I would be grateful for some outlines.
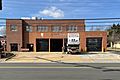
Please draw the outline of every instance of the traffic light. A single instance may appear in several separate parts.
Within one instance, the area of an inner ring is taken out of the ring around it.
[[[0,10],[2,10],[2,0],[0,0]]]

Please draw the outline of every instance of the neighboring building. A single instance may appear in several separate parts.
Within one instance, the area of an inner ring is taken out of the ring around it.
[[[113,48],[120,48],[120,41],[115,41],[114,46],[113,44]]]
[[[0,49],[2,49],[2,51],[6,51],[6,36],[0,36]]]
[[[0,36],[0,49],[2,47],[2,43],[1,42],[3,37]]]
[[[7,51],[22,51],[20,50],[24,48],[24,49],[28,48],[30,50],[28,51],[41,52],[45,51],[48,52],[62,52],[63,47],[66,47],[67,41],[67,37],[68,33],[79,33],[80,37],[80,51],[106,51],[107,39],[107,32],[103,31],[85,31],[85,20],[81,19],[46,19],[7,19],[6,22],[6,28],[7,46]]]

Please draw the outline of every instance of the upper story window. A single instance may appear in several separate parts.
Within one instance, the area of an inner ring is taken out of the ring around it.
[[[52,28],[52,32],[61,32],[62,30],[62,26],[53,26]]]
[[[40,32],[47,32],[48,30],[48,26],[37,26],[37,31]]]
[[[11,25],[10,28],[11,31],[17,31],[17,26],[15,25]]]
[[[28,32],[32,32],[32,26],[26,26],[26,31]]]
[[[70,32],[76,32],[77,30],[77,26],[75,25],[71,25],[67,27],[67,31]]]
[[[88,42],[91,43],[95,43],[95,44],[99,41],[96,39],[89,39]]]

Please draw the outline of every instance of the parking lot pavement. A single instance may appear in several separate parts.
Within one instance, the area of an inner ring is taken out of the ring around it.
[[[2,61],[0,62],[7,63],[58,63],[62,62],[73,63],[120,63],[120,56],[119,54],[115,54],[112,52],[106,52],[104,53],[100,52],[85,54],[74,55],[68,54],[56,53],[58,52],[54,53],[43,53],[27,52],[19,52],[14,54],[16,54],[16,56],[11,59],[10,59],[7,61]]]

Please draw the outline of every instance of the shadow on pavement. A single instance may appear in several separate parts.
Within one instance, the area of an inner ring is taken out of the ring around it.
[[[73,63],[69,63],[58,61],[56,61],[44,58],[36,57],[36,58],[45,60],[57,63],[62,64],[74,65],[72,66],[75,67],[90,67],[90,68],[102,70],[104,72],[109,72],[116,71],[120,71],[120,69],[108,69],[104,66],[102,66],[98,67],[85,64]]]
[[[70,55],[87,55],[98,54],[97,52],[81,52],[72,54]]]
[[[41,59],[53,62],[61,64],[66,64],[73,65],[75,67],[88,67],[96,69],[107,69],[103,66],[99,67],[88,65],[81,65],[78,63],[69,63],[58,61],[56,61],[44,58],[38,57],[36,57],[34,58]]]
[[[114,80],[112,79],[99,79],[102,80]]]
[[[62,64],[73,65],[73,67],[88,67],[96,69],[101,70],[104,72],[116,71],[120,71],[120,69],[108,69],[104,66],[102,66],[98,67],[86,64],[74,63],[61,62],[60,60],[58,61],[56,61],[44,58],[38,57],[36,57],[34,58],[46,60],[52,62]]]
[[[120,71],[120,69],[106,69],[104,70],[103,71],[103,72],[107,72],[116,71]]]
[[[115,51],[111,50],[107,50],[110,52],[114,54],[116,54],[120,55],[120,51],[117,51],[113,50]]]

